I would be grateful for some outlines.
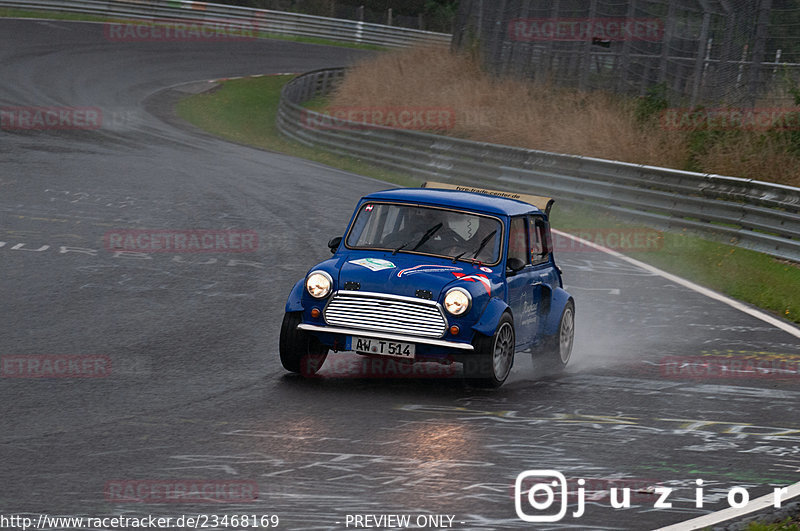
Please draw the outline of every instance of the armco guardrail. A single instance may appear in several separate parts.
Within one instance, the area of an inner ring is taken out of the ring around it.
[[[394,47],[406,46],[415,42],[424,41],[445,44],[450,44],[451,35],[342,19],[338,19],[300,14],[184,0],[177,1],[165,0],[152,0],[145,2],[110,0],[0,0],[0,7],[80,13],[101,16],[151,20],[188,21],[223,23],[233,28],[270,34],[312,37],[344,42]]]
[[[344,69],[326,69],[307,73],[292,80],[283,89],[277,120],[278,128],[283,134],[304,144],[359,158],[423,178],[456,182],[467,185],[490,186],[551,196],[561,200],[598,205],[616,212],[641,218],[656,226],[696,230],[708,237],[795,261],[800,261],[800,189],[747,179],[689,172],[477,142],[421,132],[337,121],[335,128],[319,124],[331,124],[324,115],[302,108],[301,103],[330,92],[344,75]]]

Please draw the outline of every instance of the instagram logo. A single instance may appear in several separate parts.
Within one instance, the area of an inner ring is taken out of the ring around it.
[[[554,470],[527,470],[517,476],[515,484],[515,506],[518,517],[527,522],[553,522],[560,521],[566,514],[568,501],[567,480],[563,474]],[[552,514],[541,514],[543,512],[551,508],[556,500],[556,487],[560,492],[560,503],[559,512]],[[527,501],[528,505],[540,514],[531,514],[526,513],[523,507],[523,500]]]

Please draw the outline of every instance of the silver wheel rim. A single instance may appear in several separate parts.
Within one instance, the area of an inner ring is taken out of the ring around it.
[[[493,369],[495,377],[498,381],[503,381],[507,376],[510,371],[513,359],[514,351],[514,337],[513,330],[510,324],[505,321],[495,334],[493,352]]]
[[[571,354],[573,344],[574,332],[574,315],[571,307],[567,307],[562,318],[559,342],[559,352],[562,364],[565,364],[569,361]]]

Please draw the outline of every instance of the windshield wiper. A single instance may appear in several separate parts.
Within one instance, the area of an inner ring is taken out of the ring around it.
[[[473,263],[476,262],[480,263],[481,262],[476,260],[477,255],[481,252],[490,239],[498,232],[494,230],[483,239],[480,244],[478,248],[473,255],[472,259],[470,259]],[[458,255],[453,258],[453,263],[455,263],[470,251],[464,251]]]
[[[440,222],[429,229],[425,232],[419,241],[411,250],[414,251],[417,249],[430,239],[438,230],[442,228],[443,224]]]
[[[405,248],[409,243],[410,242],[404,242],[403,244],[393,250],[392,255],[394,255],[399,251]]]
[[[494,237],[497,231],[497,229],[495,229],[484,238],[481,242],[478,248],[473,255],[473,258],[477,258],[478,254],[480,253],[490,240],[490,239]]]

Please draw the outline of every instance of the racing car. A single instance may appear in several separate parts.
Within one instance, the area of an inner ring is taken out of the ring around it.
[[[508,379],[516,353],[529,349],[553,369],[563,368],[572,356],[575,322],[575,300],[563,287],[562,276],[553,255],[548,217],[553,199],[439,183],[427,183],[422,188],[400,188],[373,193],[360,199],[343,236],[333,238],[327,243],[334,256],[314,266],[295,285],[288,298],[280,334],[279,357],[285,370],[311,376],[322,367],[329,351],[351,351],[368,356],[386,357],[410,363],[423,362],[462,363],[464,377],[479,387],[499,387]]]

